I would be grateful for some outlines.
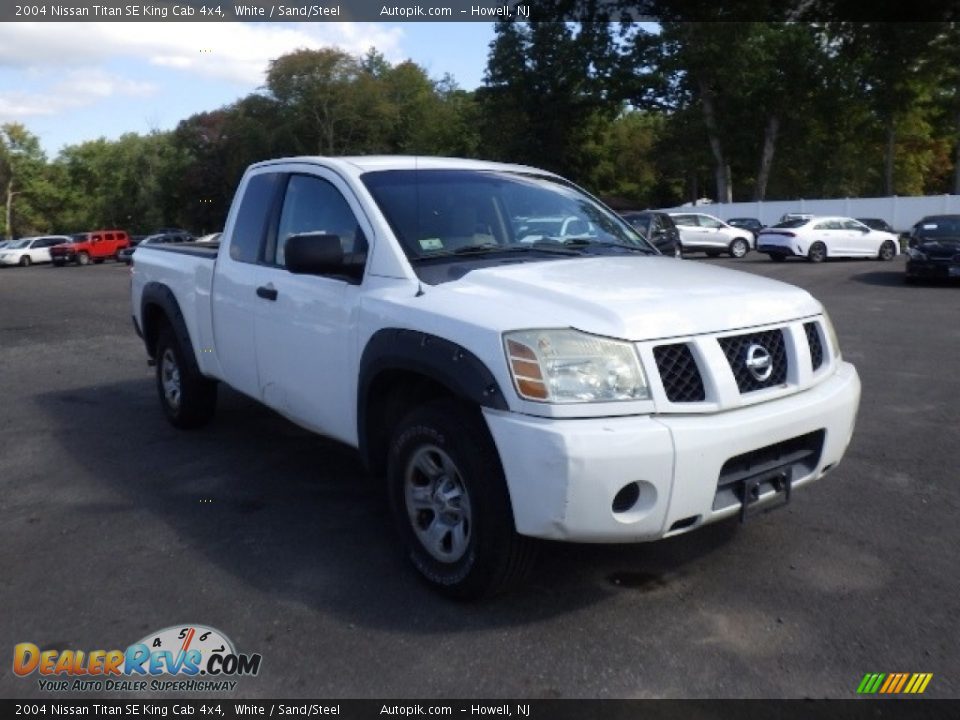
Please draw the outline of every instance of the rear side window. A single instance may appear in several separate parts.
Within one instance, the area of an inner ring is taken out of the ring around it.
[[[697,226],[697,220],[695,216],[689,215],[678,215],[674,216],[671,216],[676,225],[687,226]]]
[[[248,263],[256,263],[258,259],[281,174],[275,173],[263,173],[252,176],[248,182],[237,213],[230,245],[230,256],[232,260]]]

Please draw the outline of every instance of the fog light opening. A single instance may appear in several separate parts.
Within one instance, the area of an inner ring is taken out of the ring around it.
[[[677,521],[672,524],[668,532],[672,532],[678,530],[687,528],[692,526],[698,522],[700,518],[699,514],[694,516],[690,516]]]
[[[623,513],[628,511],[635,506],[640,496],[640,488],[637,482],[631,482],[620,489],[613,500],[612,509],[614,513]]]

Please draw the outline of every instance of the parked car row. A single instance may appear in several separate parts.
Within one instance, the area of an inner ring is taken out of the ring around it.
[[[0,241],[0,265],[28,267],[38,263],[51,263],[59,268],[71,262],[80,265],[99,264],[109,259],[130,264],[137,245],[190,242],[216,243],[221,233],[215,233],[196,238],[190,232],[177,228],[160,228],[154,234],[132,237],[124,230],[99,230],[71,235],[45,235]]]

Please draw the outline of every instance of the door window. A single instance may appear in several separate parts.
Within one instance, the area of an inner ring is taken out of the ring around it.
[[[701,215],[698,216],[699,224],[702,227],[712,229],[718,229],[722,227],[722,225],[719,221],[707,216]]]
[[[366,241],[351,208],[339,190],[326,180],[315,176],[292,175],[288,183],[281,213],[274,256],[266,260],[280,266],[285,266],[284,251],[289,236],[302,233],[322,233],[339,236],[344,254],[357,253],[366,251]]]

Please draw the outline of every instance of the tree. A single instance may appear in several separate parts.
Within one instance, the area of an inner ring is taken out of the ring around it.
[[[46,158],[40,146],[38,138],[19,123],[8,123],[0,126],[0,186],[3,190],[4,204],[4,232],[7,239],[11,239],[20,219],[25,229],[32,229],[42,224],[42,218],[37,215],[36,208],[39,198],[35,193],[41,189]]]

